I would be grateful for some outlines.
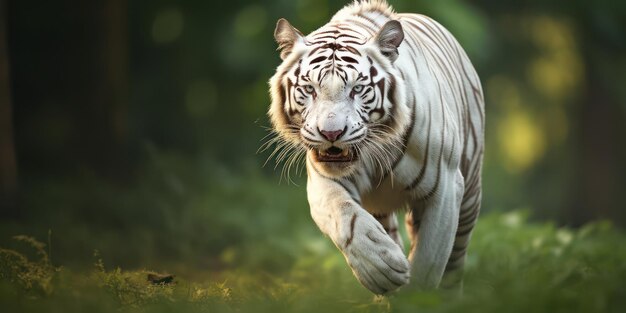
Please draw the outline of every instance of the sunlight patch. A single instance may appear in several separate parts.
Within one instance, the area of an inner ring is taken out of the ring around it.
[[[183,30],[184,20],[182,12],[176,8],[171,8],[169,9],[165,9],[158,12],[154,20],[152,27],[152,37],[156,44],[167,44],[173,42],[179,38]]]

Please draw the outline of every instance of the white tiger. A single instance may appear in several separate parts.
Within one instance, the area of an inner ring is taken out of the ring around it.
[[[343,254],[357,279],[373,293],[383,294],[408,283],[420,289],[437,288],[443,281],[447,285],[459,286],[468,241],[479,212],[481,197],[481,172],[484,136],[484,100],[479,79],[468,57],[451,34],[435,21],[423,15],[395,13],[384,0],[371,0],[352,3],[336,13],[329,23],[305,36],[283,19],[278,20],[275,35],[283,61],[270,81],[272,102],[268,113],[274,128],[283,144],[306,154],[307,192],[311,215],[321,231],[329,237]],[[404,255],[395,212],[405,212],[411,247],[408,258]]]

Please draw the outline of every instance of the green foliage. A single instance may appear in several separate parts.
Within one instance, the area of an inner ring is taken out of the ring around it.
[[[93,275],[99,286],[105,290],[122,306],[136,308],[167,300],[173,301],[173,287],[168,284],[155,284],[146,279],[148,272],[144,271],[126,272],[121,270],[119,267],[110,271],[106,271],[103,261],[99,257],[97,250],[93,255],[98,258],[95,264],[96,271]]]
[[[528,212],[516,211],[505,214],[490,214],[482,217],[474,234],[466,266],[464,296],[457,297],[444,291],[425,292],[401,291],[386,297],[374,297],[358,284],[338,252],[328,245],[316,248],[314,253],[304,253],[292,265],[271,273],[263,270],[253,261],[236,269],[216,271],[188,270],[186,275],[177,275],[173,282],[156,284],[147,280],[147,270],[126,271],[119,269],[107,270],[100,256],[97,252],[95,267],[90,271],[74,273],[66,269],[59,270],[50,265],[42,244],[29,237],[18,238],[31,244],[43,261],[30,263],[24,255],[12,250],[1,249],[2,279],[5,283],[0,284],[0,302],[18,310],[80,312],[86,308],[97,308],[97,312],[117,311],[128,312],[339,312],[437,312],[618,312],[626,308],[626,249],[623,245],[626,235],[606,222],[591,223],[578,230],[556,227],[550,223],[528,222]],[[37,298],[21,300],[21,295],[30,294],[23,281],[12,277],[22,277],[29,272],[31,285],[46,283],[48,292]],[[3,264],[14,264],[18,260],[24,265],[8,267]],[[246,258],[254,258],[254,254],[247,254]],[[298,244],[307,245],[296,238]],[[56,275],[60,279],[50,279]]]
[[[516,211],[505,214],[493,214],[481,217],[473,237],[465,274],[465,296],[457,301],[447,302],[442,300],[441,295],[404,294],[394,301],[398,308],[425,307],[425,311],[444,312],[468,311],[473,312],[607,312],[624,310],[626,289],[623,283],[626,278],[626,248],[621,244],[626,238],[624,234],[607,222],[592,223],[578,230],[556,227],[550,223],[529,223],[527,211]]]
[[[45,249],[46,245],[31,237],[19,235],[12,238],[16,241],[25,244],[35,252],[39,260],[31,261],[25,253],[12,249],[0,248],[0,281],[7,281],[13,284],[29,294],[40,295],[48,295],[52,293],[53,289],[52,281],[56,274],[60,269],[51,265],[48,254]]]
[[[303,177],[294,178],[300,186],[281,184],[272,165],[260,169],[268,154],[254,155],[265,132],[268,98],[267,81],[280,62],[272,35],[275,20],[284,16],[306,34],[323,24],[348,1],[309,0],[251,1],[151,1],[111,2],[105,7],[93,1],[37,1],[12,1],[7,12],[11,94],[20,189],[19,220],[0,219],[0,250],[0,306],[3,312],[101,312],[124,311],[178,312],[389,312],[457,312],[563,311],[572,312],[619,311],[625,308],[626,257],[624,232],[603,221],[577,229],[562,228],[550,223],[529,222],[530,212],[488,214],[480,218],[467,258],[465,296],[457,300],[442,292],[403,293],[375,299],[355,279],[332,243],[321,235],[309,217]],[[533,216],[579,225],[595,216],[605,216],[625,225],[623,187],[625,146],[612,144],[622,142],[626,73],[623,33],[626,1],[572,2],[565,5],[555,1],[425,1],[389,0],[398,11],[427,13],[448,28],[466,49],[483,82],[487,113],[483,213],[529,207]],[[173,284],[152,284],[144,267],[176,274]],[[19,233],[44,239],[49,228],[55,231],[47,245]],[[92,249],[101,251],[93,268]],[[55,242],[53,258],[49,242]]]

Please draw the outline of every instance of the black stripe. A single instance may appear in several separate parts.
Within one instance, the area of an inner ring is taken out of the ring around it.
[[[471,233],[473,229],[473,227],[471,227],[463,231],[459,232],[456,233],[456,237],[463,237]]]
[[[342,60],[346,62],[353,63],[358,63],[358,61],[351,57],[345,56],[340,58],[342,59]]]
[[[324,56],[321,56],[316,58],[312,60],[311,60],[309,64],[312,64],[320,62],[326,59],[328,57]]]
[[[345,247],[347,248],[351,243],[353,239],[354,235],[354,231],[355,223],[357,215],[358,214],[354,213],[351,219],[350,226],[350,235],[346,242]]]
[[[415,188],[422,180],[425,174],[427,165],[428,165],[428,158],[430,146],[431,123],[432,116],[430,111],[429,109],[428,128],[427,133],[428,133],[426,142],[426,146],[424,154],[424,159],[422,167],[420,170],[420,172],[416,178],[404,189],[408,190],[411,190]]]

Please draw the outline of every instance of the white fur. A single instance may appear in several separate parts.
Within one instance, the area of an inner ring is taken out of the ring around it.
[[[397,85],[393,104],[386,99],[383,104],[388,113],[394,107],[396,127],[378,141],[384,152],[376,158],[364,155],[350,168],[334,168],[315,162],[312,151],[307,152],[307,193],[312,217],[322,232],[330,238],[344,255],[355,276],[367,289],[379,294],[388,292],[410,282],[414,288],[436,288],[440,283],[454,244],[461,206],[465,193],[476,191],[467,182],[480,174],[483,140],[483,116],[482,89],[470,61],[451,35],[441,26],[425,16],[409,14],[396,14],[382,0],[351,4],[334,15],[329,25],[356,19],[355,14],[360,14],[382,26],[387,20],[399,20],[404,32],[404,39],[398,50],[397,59],[382,54],[374,33],[370,34],[370,39],[360,50],[364,57],[371,56],[380,74],[395,78]],[[362,125],[346,96],[346,87],[337,79],[330,79],[315,87],[319,99],[309,99],[302,114],[303,122],[300,135],[289,133],[281,115],[286,105],[277,100],[284,99],[278,86],[287,84],[287,74],[308,49],[305,38],[297,37],[292,50],[271,80],[273,101],[269,113],[275,128],[285,139],[297,144],[316,133],[317,128],[340,129],[345,127],[357,137],[362,127],[366,132],[368,125]],[[413,241],[419,240],[407,259],[395,237],[390,237],[372,214],[391,214],[408,207],[420,213],[422,222],[417,236],[411,236]],[[398,156],[402,132],[413,127],[403,154]],[[396,155],[399,161],[394,168],[383,176]],[[446,55],[446,69],[441,68],[440,55]],[[409,187],[422,171],[422,178],[416,186]],[[463,169],[461,163],[463,158],[470,161]],[[439,38],[445,37],[443,41],[432,42],[431,38]],[[324,140],[318,133],[314,140]],[[326,29],[323,27],[306,38]],[[470,134],[469,126],[474,127],[474,134]],[[394,26],[391,35],[400,29]],[[319,146],[326,149],[330,142]],[[370,68],[358,68],[364,72]]]

